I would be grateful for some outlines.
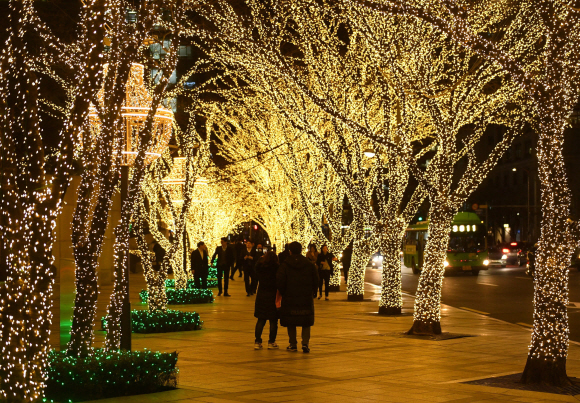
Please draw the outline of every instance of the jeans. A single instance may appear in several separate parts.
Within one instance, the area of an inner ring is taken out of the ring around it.
[[[290,345],[295,346],[297,345],[297,330],[296,326],[288,326],[287,329],[288,329],[289,341]],[[302,327],[302,345],[304,346],[308,346],[310,338],[311,328],[310,326],[306,327]]]
[[[262,337],[263,330],[267,321],[266,319],[258,319],[256,324],[255,331],[255,343],[262,343]],[[278,325],[278,319],[273,320],[269,320],[270,325],[269,338],[268,343],[273,343],[276,341]]]
[[[229,279],[230,267],[228,266],[224,266],[222,267],[218,266],[217,268],[218,290],[218,291],[221,295],[222,291],[222,277],[223,279],[223,290],[227,295],[228,291]]]
[[[325,296],[328,297],[329,295],[329,286],[331,274],[330,270],[320,270],[319,273],[320,274],[319,279],[319,292],[321,297],[322,295],[322,288],[324,282],[325,284]]]

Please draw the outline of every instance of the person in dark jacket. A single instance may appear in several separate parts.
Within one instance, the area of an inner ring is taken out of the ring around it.
[[[236,258],[233,246],[228,244],[227,238],[223,237],[221,240],[221,246],[217,247],[211,261],[213,261],[217,255],[217,265],[218,291],[218,296],[222,296],[222,277],[223,279],[223,290],[224,296],[229,297],[228,290],[229,278],[230,270],[234,267]]]
[[[250,239],[246,243],[246,248],[242,252],[241,258],[242,264],[242,268],[244,275],[245,288],[248,296],[255,294],[256,284],[256,278],[254,270],[256,261],[256,254],[253,248],[253,243]]]
[[[232,271],[230,278],[232,280],[234,280],[234,275],[236,271],[236,270],[240,272],[238,277],[242,277],[242,269],[243,263],[242,258],[242,254],[245,247],[243,242],[239,240],[239,242],[235,244],[236,261],[236,265]]]
[[[284,251],[281,252],[278,256],[278,258],[281,265],[284,261],[289,255],[289,244],[285,244],[285,246]]]
[[[191,253],[191,268],[194,273],[194,277],[195,287],[199,289],[207,289],[207,278],[209,274],[209,258],[207,248],[204,243],[200,241],[197,245],[199,247]]]
[[[325,285],[325,300],[329,300],[329,293],[330,279],[334,272],[334,261],[338,260],[333,254],[328,251],[327,245],[323,245],[317,259],[317,264],[319,272],[319,282],[318,287],[319,291],[319,295],[318,299],[322,299],[322,292],[323,282]]]
[[[282,296],[280,311],[280,324],[288,328],[289,342],[288,351],[297,351],[297,334],[296,330],[297,326],[302,327],[302,348],[305,353],[310,352],[309,344],[311,327],[314,323],[314,308],[313,295],[316,291],[318,286],[318,273],[316,267],[305,257],[301,255],[302,249],[302,245],[297,242],[292,242],[289,246],[289,255],[277,271],[277,286]]]
[[[153,251],[155,255],[155,261],[153,267],[155,271],[160,271],[165,254],[165,251],[161,245],[156,241],[154,241]]]
[[[345,284],[349,283],[348,282],[348,276],[351,265],[353,249],[353,244],[352,241],[344,251],[343,251],[341,259],[342,263],[345,281]]]
[[[256,297],[254,315],[257,319],[255,330],[255,349],[262,349],[262,333],[267,320],[270,324],[270,329],[268,343],[268,349],[278,349],[276,342],[278,323],[278,314],[276,306],[276,297],[277,291],[276,276],[279,265],[277,255],[273,252],[269,252],[257,261],[255,270],[259,285]]]

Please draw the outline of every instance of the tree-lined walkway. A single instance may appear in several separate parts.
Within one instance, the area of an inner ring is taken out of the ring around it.
[[[577,397],[464,384],[464,381],[521,372],[526,355],[530,330],[480,315],[445,306],[442,310],[448,332],[476,336],[439,341],[402,337],[402,333],[411,328],[413,299],[405,297],[402,317],[378,317],[376,301],[347,302],[345,292],[332,294],[330,301],[316,301],[316,320],[312,335],[310,354],[286,352],[287,336],[284,328],[279,329],[280,350],[253,351],[253,310],[254,298],[245,297],[242,282],[237,278],[230,286],[231,298],[218,297],[213,304],[184,306],[176,309],[197,310],[205,323],[202,331],[146,335],[133,335],[133,348],[179,352],[180,389],[162,393],[104,400],[99,403],[198,402],[320,402],[324,401],[356,403],[361,402],[518,402],[579,401]],[[568,360],[569,376],[580,376],[580,347],[571,344]],[[367,284],[365,294],[380,297],[380,288]],[[134,308],[138,307],[137,292],[132,292]],[[140,284],[133,282],[132,291],[136,291]]]

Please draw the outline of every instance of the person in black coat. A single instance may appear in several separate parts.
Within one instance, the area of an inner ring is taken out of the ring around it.
[[[281,306],[279,312],[281,325],[288,328],[289,342],[288,351],[297,351],[296,326],[302,327],[302,348],[305,353],[310,352],[309,345],[311,327],[314,323],[314,307],[313,296],[317,289],[318,285],[318,273],[316,267],[305,257],[301,255],[302,245],[297,242],[292,242],[289,246],[289,255],[277,271],[277,286],[282,296]]]
[[[282,264],[286,258],[290,255],[289,252],[289,244],[285,244],[285,246],[284,251],[281,252],[278,257],[280,264]]]
[[[153,247],[153,251],[155,255],[155,262],[153,266],[154,270],[159,271],[160,271],[165,254],[165,250],[163,248],[159,243],[155,241]]]
[[[343,251],[341,259],[342,263],[345,281],[345,284],[349,283],[348,282],[348,276],[351,265],[353,250],[353,244],[352,241],[344,251]]]
[[[217,247],[212,257],[212,263],[216,256],[218,257],[217,264],[218,292],[218,296],[222,296],[222,277],[223,279],[223,288],[224,296],[229,297],[228,288],[230,271],[234,268],[236,258],[233,246],[228,244],[227,238],[223,237],[221,240],[221,246]]]
[[[245,288],[248,296],[255,294],[257,284],[254,269],[257,260],[256,257],[256,253],[253,247],[253,241],[249,240],[246,243],[246,247],[242,252],[241,256],[242,268],[244,275]]]
[[[242,268],[243,264],[242,257],[243,251],[245,248],[244,244],[241,240],[239,242],[235,244],[236,262],[236,264],[234,268],[231,273],[230,279],[234,281],[234,275],[236,271],[239,271],[239,277],[242,277]]]
[[[199,247],[191,253],[191,268],[194,273],[194,277],[195,287],[199,289],[207,289],[207,278],[209,274],[209,259],[208,255],[207,248],[204,243],[200,241],[197,245]]]
[[[325,300],[329,300],[329,293],[330,279],[334,272],[334,261],[338,260],[333,254],[328,251],[327,245],[322,245],[321,251],[318,255],[317,260],[317,264],[319,272],[319,282],[318,286],[319,290],[319,295],[318,299],[321,299],[322,295],[322,290],[323,282],[325,285]]]
[[[267,320],[270,324],[270,329],[268,343],[268,349],[278,349],[276,342],[278,323],[278,314],[276,306],[276,297],[277,291],[276,276],[279,265],[277,255],[273,252],[269,252],[257,261],[255,270],[259,285],[256,297],[254,315],[257,319],[255,330],[255,349],[262,349],[262,333]]]

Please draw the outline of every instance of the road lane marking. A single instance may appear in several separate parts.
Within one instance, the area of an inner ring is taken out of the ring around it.
[[[490,286],[499,286],[496,284],[494,284],[482,282],[483,283],[476,283],[478,284]]]
[[[462,309],[470,311],[476,313],[484,315],[489,315],[489,313],[477,310],[471,308],[463,307],[459,307]]]
[[[516,324],[527,328],[533,328],[533,325],[532,325],[525,323],[521,322],[517,322]]]

